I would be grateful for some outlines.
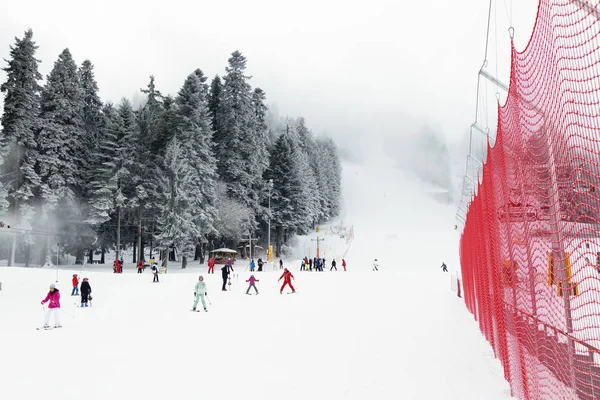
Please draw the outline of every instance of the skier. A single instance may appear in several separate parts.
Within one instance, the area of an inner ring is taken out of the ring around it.
[[[250,266],[250,271],[253,272],[254,272],[255,266],[255,264],[254,259],[251,259]]]
[[[447,272],[447,267],[445,263],[443,262],[441,266],[441,267],[443,271],[443,272]]]
[[[231,258],[228,258],[227,262],[226,263],[221,269],[223,282],[222,291],[227,291],[226,287],[228,278],[231,272],[233,271]]]
[[[323,271],[323,268],[327,267],[326,266],[326,261],[324,257],[322,260],[321,267],[321,271]]]
[[[88,281],[88,278],[84,278],[82,283],[81,286],[81,307],[88,307],[88,300],[91,300],[91,291],[92,293],[91,287]]]
[[[45,315],[45,319],[43,329],[49,329],[50,327],[49,322],[52,315],[55,323],[54,328],[61,328],[60,319],[60,292],[56,287],[55,283],[51,283],[49,291],[45,299],[41,301],[42,306],[47,302],[49,302],[48,308]]]
[[[262,272],[264,263],[260,257],[258,260],[258,271],[261,272]]]
[[[282,294],[282,292],[286,285],[289,285],[292,290],[292,293],[295,293],[295,290],[292,284],[291,279],[295,279],[291,272],[286,268],[285,268],[283,273],[281,277],[280,277],[278,281],[281,281],[282,277],[284,280],[284,282],[280,290],[280,294]]]
[[[144,271],[143,270],[144,264],[142,260],[139,260],[137,264],[137,269],[138,269],[137,273],[140,274]]]
[[[194,302],[192,311],[196,311],[196,310],[199,300],[201,301],[205,312],[207,312],[207,309],[204,297],[207,295],[207,288],[202,275],[199,276],[199,281],[196,283],[194,291],[195,300]]]
[[[301,266],[300,271],[305,271],[306,269],[306,264],[304,258],[301,262]]]
[[[159,282],[158,269],[156,265],[155,264],[152,268],[153,275],[154,275],[153,279],[153,283],[157,283]]]
[[[119,262],[116,258],[113,263],[113,272],[115,273],[119,273]]]
[[[77,274],[73,274],[72,283],[73,287],[71,296],[75,296],[79,294],[78,281],[78,276]]]
[[[249,286],[247,290],[246,294],[250,294],[249,292],[251,288],[255,288],[253,289],[255,290],[257,295],[259,294],[258,290],[255,285],[255,282],[259,282],[260,281],[253,276],[255,275],[251,275],[250,278],[245,282],[249,282]]]
[[[379,264],[377,259],[375,259],[373,263],[373,271],[378,271]]]
[[[313,261],[312,259],[309,259],[309,271],[312,271]]]
[[[345,272],[346,272],[346,263],[345,259],[342,259],[342,265]]]
[[[214,275],[214,268],[215,262],[214,258],[210,257],[208,261],[208,274],[213,273]]]
[[[283,269],[283,266],[284,264],[282,259],[281,258],[279,262],[280,268],[281,269]]]
[[[337,272],[336,262],[335,259],[333,259],[331,265],[330,271],[334,269],[334,267]]]

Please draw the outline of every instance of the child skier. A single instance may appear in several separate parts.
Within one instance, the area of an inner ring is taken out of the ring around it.
[[[204,297],[207,295],[207,288],[202,275],[199,276],[199,281],[196,283],[194,291],[195,300],[194,302],[192,311],[197,311],[196,309],[199,301],[201,301],[205,312],[207,312],[207,309]]]
[[[330,271],[334,269],[334,267],[337,272],[337,266],[336,268],[337,263],[336,263],[335,259],[333,259],[331,265]]]
[[[250,266],[249,264],[250,268],[250,271],[253,272],[254,272],[255,268],[255,264],[254,259],[251,259]]]
[[[443,271],[443,272],[447,272],[448,271],[447,268],[446,264],[443,262],[441,266],[441,267]]]
[[[79,294],[79,290],[78,285],[79,284],[78,280],[78,276],[77,274],[73,274],[72,283],[73,287],[71,296],[75,296]]]
[[[92,293],[91,287],[88,281],[88,278],[84,278],[82,283],[81,286],[81,307],[88,307],[88,301],[91,300],[91,291]]]
[[[249,294],[249,292],[251,288],[255,288],[253,289],[255,290],[257,295],[259,294],[258,290],[255,285],[255,282],[259,282],[260,281],[253,276],[255,275],[251,275],[250,278],[245,282],[249,282],[249,286],[246,292],[246,294],[250,295]]]
[[[214,258],[210,257],[208,261],[208,274],[213,273],[214,275],[214,268],[215,262]]]
[[[291,272],[286,268],[285,268],[283,273],[281,277],[280,277],[278,281],[280,281],[283,277],[284,281],[284,282],[280,290],[280,294],[282,294],[282,292],[286,285],[289,285],[292,290],[292,293],[295,293],[295,290],[291,282],[291,278],[295,279]]]
[[[346,263],[345,259],[342,259],[342,265],[345,272],[346,270]]]
[[[144,264],[142,260],[139,260],[137,264],[137,273],[139,274],[143,273]]]
[[[61,328],[60,319],[60,292],[56,287],[55,283],[50,284],[50,289],[45,299],[41,301],[42,306],[47,302],[49,302],[48,308],[45,315],[45,319],[43,329],[49,329],[50,327],[49,322],[52,315],[55,323],[54,328]]]
[[[379,264],[377,259],[375,259],[373,263],[373,271],[378,271],[378,268]]]

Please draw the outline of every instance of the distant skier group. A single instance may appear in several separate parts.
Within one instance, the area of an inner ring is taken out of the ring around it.
[[[314,271],[320,271],[322,272],[326,266],[326,258],[315,257],[312,259],[307,258],[309,257],[305,257],[301,260],[300,271]],[[337,263],[334,258],[331,263],[330,272],[334,269],[337,271]],[[345,272],[346,270],[346,261],[342,258],[342,266]]]

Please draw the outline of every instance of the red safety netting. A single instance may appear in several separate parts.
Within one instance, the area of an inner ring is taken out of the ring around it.
[[[499,108],[498,133],[493,147],[488,146],[487,158],[476,193],[469,207],[460,246],[463,294],[466,303],[503,366],[514,396],[525,399],[600,399],[600,22],[598,12],[598,1],[541,0],[535,28],[527,48],[519,53],[513,47],[509,94],[505,105]]]

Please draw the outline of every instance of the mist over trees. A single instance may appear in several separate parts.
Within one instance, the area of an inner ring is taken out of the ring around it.
[[[251,79],[246,73],[246,58],[238,50],[232,53],[223,74],[210,79],[198,68],[182,79],[181,89],[173,96],[161,92],[153,75],[140,91],[146,100],[137,107],[124,97],[118,104],[102,103],[92,61],[88,60],[79,65],[67,48],[61,53],[45,81],[38,70],[37,50],[32,31],[28,30],[22,38],[16,38],[3,69],[8,75],[0,90],[5,95],[0,134],[0,220],[12,227],[0,229],[0,259],[8,258],[10,264],[40,265],[57,256],[57,242],[61,252],[75,256],[77,263],[97,261],[106,262],[105,255],[111,250],[118,258],[127,253],[135,263],[150,252],[167,260],[179,260],[184,268],[191,259],[204,261],[206,251],[224,245],[237,249],[250,234],[265,248],[269,219],[277,257],[285,243],[295,234],[303,234],[339,213],[341,192],[341,165],[337,147],[331,139],[313,136],[304,119],[274,119],[267,109],[265,91],[251,86]]]

